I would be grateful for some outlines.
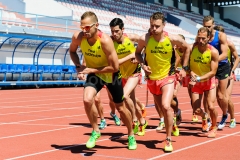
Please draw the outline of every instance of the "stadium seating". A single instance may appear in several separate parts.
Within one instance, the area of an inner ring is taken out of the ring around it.
[[[0,74],[4,74],[4,77],[2,81],[6,82],[6,74],[10,73],[11,74],[19,74],[18,78],[18,82],[22,80],[22,74],[25,73],[37,74],[37,78],[39,74],[40,76],[38,80],[39,81],[43,81],[43,74],[51,74],[52,80],[54,80],[54,75],[57,74],[59,75],[57,79],[60,80],[62,79],[61,76],[63,73],[65,80],[65,74],[70,74],[69,80],[73,80],[73,73],[77,73],[76,72],[75,66],[67,65],[37,65],[19,64],[0,64]],[[12,78],[11,81],[13,80]],[[13,76],[12,77],[13,79]]]

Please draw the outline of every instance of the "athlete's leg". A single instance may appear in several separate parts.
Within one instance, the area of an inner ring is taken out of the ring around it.
[[[180,85],[179,81],[176,81],[176,85],[174,89],[173,96],[173,98],[171,102],[171,106],[174,111],[174,113],[177,113],[178,111],[178,102],[175,100],[177,97],[178,90],[180,89]]]
[[[157,128],[156,129],[157,132],[161,132],[159,131],[163,130],[164,126],[165,128],[164,117],[163,112],[160,106],[159,107],[155,101],[154,99],[154,104],[158,114],[160,118],[160,121]]]
[[[107,87],[112,96],[116,108],[120,114],[121,117],[128,130],[128,149],[132,150],[137,148],[136,140],[135,140],[133,131],[132,126],[132,118],[131,114],[127,108],[125,106],[124,99],[124,95],[122,85],[122,81],[120,77],[120,80],[116,74],[114,75],[113,76],[113,83],[109,84],[107,84]]]
[[[210,90],[209,91],[205,91],[204,96],[205,97],[207,97],[204,100],[208,101],[203,103],[207,103],[208,108],[212,122],[212,127],[210,129],[210,133],[209,131],[208,137],[213,138],[216,136],[217,126],[217,120],[218,114],[217,110],[214,105],[216,98],[216,88]]]
[[[193,86],[192,85],[188,85],[188,92],[190,99],[190,104],[192,108],[192,110],[193,108],[192,101],[192,88]],[[193,114],[192,119],[193,122],[197,122],[198,121],[198,117],[195,113],[194,110],[193,110]]]
[[[103,81],[93,74],[89,74],[87,78],[86,82],[84,86],[83,100],[84,104],[85,111],[89,120],[91,125],[92,125],[93,130],[90,139],[87,141],[86,146],[88,148],[93,148],[95,145],[97,139],[101,136],[98,126],[97,120],[98,114],[97,109],[94,103],[94,99],[97,93],[98,92],[102,89],[103,85],[102,84]]]
[[[96,95],[94,99],[95,104],[97,108],[100,119],[104,119],[103,106],[102,108],[100,97],[101,96],[100,91],[96,94]]]
[[[204,93],[203,102],[204,110],[209,116],[210,114],[209,107],[207,102],[207,98]],[[208,116],[207,120],[208,124],[208,131],[212,125],[211,121],[211,117]]]
[[[140,122],[140,133],[137,134],[141,136],[145,134],[145,129],[147,125],[147,123],[143,117],[142,118],[142,114],[140,108],[137,108],[135,97],[135,93],[134,91],[138,83],[139,79],[139,78],[137,75],[136,77],[132,77],[128,78],[126,83],[124,87],[124,95],[126,104],[128,107],[128,108],[132,109],[132,113],[134,125],[134,133],[137,133],[138,131],[138,119]],[[135,118],[136,116],[136,120]],[[134,114],[136,115],[133,115]]]
[[[218,129],[223,129],[225,127],[225,123],[227,119],[228,115],[227,113],[228,107],[227,90],[228,78],[224,78],[226,79],[219,80],[219,82],[217,90],[217,99],[219,106],[221,109],[223,113],[222,119],[220,123],[219,124]]]
[[[132,78],[128,78],[128,79],[123,89],[124,89],[124,100],[128,109],[129,109],[131,113],[133,118],[133,122],[137,122],[138,120],[138,119],[136,115],[136,100],[134,103],[130,96],[130,93],[136,88],[138,81],[138,77],[130,77]]]
[[[138,119],[140,123],[141,124],[145,124],[145,120],[142,115],[141,108],[140,108],[138,104],[137,106],[137,102],[135,96],[135,89],[130,93],[130,97],[133,102],[133,103],[135,106],[135,111],[137,112],[135,112]]]
[[[106,121],[104,117],[103,108],[101,104],[100,95],[101,97],[100,90],[95,97],[94,99],[96,108],[97,108],[99,116],[100,116],[101,121],[99,127],[99,129],[103,129],[107,126]]]
[[[182,119],[181,115],[181,111],[178,106],[178,103],[177,94],[179,90],[181,85],[179,81],[176,81],[176,85],[174,89],[173,98],[171,102],[171,106],[174,111],[174,116],[176,120],[177,121],[173,121],[177,123],[175,124],[178,125],[181,123]]]
[[[114,121],[117,126],[120,126],[121,124],[121,122],[117,115],[115,111],[116,109],[115,110],[116,106],[115,108],[115,102],[114,104],[112,96],[108,89],[106,89],[108,94],[109,100],[109,105],[111,109],[111,110],[110,114]]]
[[[207,102],[203,102],[207,104],[208,110],[210,114],[207,114],[211,116],[212,124],[213,127],[217,126],[217,118],[218,114],[216,108],[215,109],[214,105],[216,98],[216,88],[212,89],[208,91],[205,91],[204,93],[204,97],[207,97],[203,100]]]
[[[94,103],[94,98],[97,93],[96,89],[90,86],[88,86],[84,88],[83,100],[84,104],[85,111],[90,122],[92,126],[94,131],[99,132],[98,124],[97,122],[98,112],[96,107]]]
[[[106,88],[109,99],[109,105],[111,109],[111,113],[114,114],[115,114],[115,109],[116,111],[115,107],[115,104],[114,103],[111,95],[109,91],[108,92],[108,88],[107,90]]]
[[[202,117],[202,131],[204,131],[204,132],[208,130],[207,119],[207,113],[204,112],[201,108],[201,103],[202,97],[203,95],[196,92],[192,93],[192,101],[193,113],[194,111],[195,115],[198,115]]]
[[[135,97],[137,105],[141,110],[143,118],[147,117],[146,116],[146,106],[142,103],[141,102],[138,98]]]
[[[164,85],[161,89],[162,94],[160,95],[154,95],[154,99],[158,106],[160,106],[163,112],[165,124],[166,130],[166,137],[170,139],[171,139],[171,135],[173,123],[173,116],[171,106],[170,106],[173,94],[174,88],[174,83],[172,83]]]
[[[233,128],[237,125],[236,124],[234,113],[234,106],[232,101],[231,98],[232,91],[234,79],[233,78],[229,80],[229,82],[227,90],[228,107],[228,111],[230,115],[230,119],[231,118],[229,127],[232,128]]]

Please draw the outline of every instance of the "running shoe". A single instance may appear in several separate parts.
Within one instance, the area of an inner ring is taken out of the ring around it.
[[[138,129],[139,125],[138,120],[137,122],[133,122],[133,130],[134,134],[137,134],[138,133]]]
[[[208,126],[207,131],[209,131],[212,125],[212,123],[208,121],[207,124]]]
[[[89,139],[86,144],[86,147],[89,148],[93,148],[95,145],[96,141],[101,135],[100,131],[98,134],[97,132],[93,130]]]
[[[142,117],[145,118],[147,113],[146,112],[146,108],[144,104],[141,105]]]
[[[160,132],[165,126],[164,122],[160,122],[157,128],[156,129],[157,132]]]
[[[235,119],[231,119],[230,122],[229,128],[235,128],[236,126],[236,120]]]
[[[116,114],[113,114],[110,112],[111,117],[113,118],[116,125],[119,126],[121,125],[121,121],[120,120]]]
[[[228,118],[228,114],[224,115],[223,115],[221,120],[218,126],[218,129],[221,130],[225,127],[227,118]]]
[[[208,138],[215,138],[216,136],[217,131],[217,127],[211,127],[209,133],[208,134]]]
[[[175,118],[174,116],[173,121],[172,134],[175,136],[179,136],[179,130],[176,123],[176,116]]]
[[[147,127],[148,123],[145,119],[145,124],[143,125],[139,125],[138,137],[139,136],[144,136],[145,134],[145,128]]]
[[[193,113],[192,120],[194,122],[198,122],[198,116],[194,114]]]
[[[164,151],[167,152],[172,152],[173,151],[173,147],[171,143],[171,140],[167,138],[165,141]]]
[[[128,149],[131,150],[136,150],[137,146],[137,144],[134,136],[132,135],[128,137]]]
[[[100,130],[102,130],[106,128],[107,126],[105,119],[103,120],[101,120],[99,127]]]
[[[208,128],[208,126],[207,119],[202,119],[202,132],[207,132]]]

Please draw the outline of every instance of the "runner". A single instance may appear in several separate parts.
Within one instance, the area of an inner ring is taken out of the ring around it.
[[[124,100],[126,105],[132,114],[133,120],[133,130],[136,135],[137,132],[139,136],[141,136],[145,135],[145,129],[148,123],[147,122],[142,116],[142,112],[141,108],[137,105],[135,95],[135,89],[138,85],[141,72],[141,67],[137,62],[135,58],[135,51],[134,42],[136,42],[139,40],[139,36],[135,34],[124,34],[124,25],[123,21],[119,18],[115,18],[109,23],[111,30],[112,36],[111,36],[113,40],[114,46],[118,56],[120,68],[120,72],[122,76],[122,82],[124,91],[124,95],[125,99]],[[138,122],[139,119],[140,125]]]
[[[209,30],[205,27],[201,27],[198,31],[197,42],[193,44],[192,49],[190,57],[190,70],[191,80],[190,85],[192,85],[192,92],[191,97],[193,109],[194,113],[202,117],[202,131],[204,132],[208,131],[208,126],[207,122],[208,114],[201,109],[201,102],[203,94],[207,98],[203,100],[207,100],[208,107],[212,121],[212,126],[208,135],[208,137],[212,138],[216,136],[217,126],[217,111],[214,106],[214,104],[216,97],[216,92],[215,75],[217,71],[218,65],[218,52],[215,48],[208,44],[210,34]]]
[[[70,45],[70,56],[78,71],[78,78],[83,79],[82,77],[86,74],[88,74],[84,88],[83,99],[84,103],[85,111],[92,126],[93,130],[91,135],[89,139],[86,144],[86,148],[93,148],[95,145],[97,139],[101,136],[97,121],[97,110],[94,104],[94,98],[99,91],[106,85],[112,96],[116,107],[122,119],[128,130],[128,149],[133,150],[137,148],[137,144],[134,136],[131,121],[131,114],[124,105],[123,101],[124,101],[123,91],[121,78],[117,77],[119,76],[118,69],[119,71],[119,65],[116,52],[113,43],[111,39],[108,35],[101,32],[98,28],[99,24],[98,19],[94,12],[88,11],[81,16],[80,27],[83,30],[80,32],[75,32],[72,38],[72,41]],[[81,49],[86,63],[86,67],[80,65],[79,58],[76,52],[79,45]]]
[[[234,115],[234,107],[233,103],[231,99],[232,90],[234,79],[234,71],[237,67],[239,63],[239,59],[240,60],[236,49],[234,44],[230,41],[228,39],[228,48],[229,46],[228,53],[228,60],[231,66],[230,74],[229,72],[230,77],[227,88],[228,104],[228,111],[230,115],[230,123],[229,127],[231,128],[235,128],[236,126],[236,121]],[[220,31],[220,32],[224,32],[224,28],[221,26],[215,26],[214,29]],[[234,62],[233,64],[233,60],[232,55],[234,58]]]
[[[225,33],[214,30],[214,18],[210,16],[205,16],[203,19],[203,26],[206,27],[207,27],[211,34],[210,35],[209,44],[216,48],[218,50],[219,54],[219,62],[218,69],[216,75],[215,75],[218,80],[217,95],[217,100],[220,107],[223,113],[222,118],[218,126],[218,129],[222,129],[225,127],[225,123],[228,117],[227,111],[228,109],[228,101],[227,90],[228,80],[230,69],[230,65],[228,61],[227,55],[228,51],[227,37]]]
[[[166,139],[164,149],[166,151],[173,151],[171,140],[171,135],[173,123],[173,116],[171,108],[171,101],[173,97],[174,87],[175,75],[173,75],[176,67],[171,66],[173,54],[172,50],[174,45],[178,45],[184,49],[183,62],[185,70],[187,62],[188,64],[190,49],[186,42],[179,36],[166,35],[163,31],[166,22],[163,13],[157,12],[150,17],[150,26],[151,34],[149,33],[144,34],[139,40],[136,52],[136,57],[145,73],[148,78],[147,83],[149,90],[153,95],[155,101],[158,107],[161,107],[162,111],[163,111],[166,130]],[[146,64],[145,64],[141,54],[146,46]],[[186,72],[183,70],[180,71],[180,76],[185,76]]]
[[[107,126],[107,124],[104,116],[103,109],[100,97],[101,97],[101,91],[99,91],[95,97],[94,100],[95,103],[94,103],[97,109],[99,116],[101,120],[99,125],[99,129],[102,130],[106,128]],[[111,109],[111,110],[110,114],[114,121],[117,126],[120,126],[121,124],[121,122],[117,115],[115,113],[115,106],[112,100],[111,102],[110,100],[109,105]],[[82,66],[85,66],[86,68],[86,63],[83,57],[82,60]],[[109,92],[107,88],[106,90],[109,96],[110,93]],[[83,80],[86,80],[85,75]],[[104,88],[106,88],[105,86]]]

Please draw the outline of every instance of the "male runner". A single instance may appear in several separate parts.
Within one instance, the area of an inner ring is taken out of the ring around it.
[[[230,123],[229,127],[231,128],[235,128],[236,126],[236,121],[234,115],[234,106],[232,101],[230,97],[231,97],[233,85],[234,79],[234,71],[237,67],[239,63],[239,59],[240,60],[236,49],[234,44],[230,41],[229,40],[227,41],[229,49],[228,50],[228,60],[231,66],[230,74],[229,72],[230,77],[227,88],[228,106],[228,111],[230,115]],[[224,28],[221,26],[215,26],[214,29],[220,31],[220,32],[224,32]],[[232,56],[233,56],[235,60],[233,64],[233,60]]]
[[[210,33],[207,27],[201,27],[198,31],[197,42],[193,44],[191,53],[190,58],[190,70],[191,80],[190,85],[192,85],[192,92],[191,97],[193,109],[194,113],[202,117],[202,131],[205,132],[208,130],[208,126],[207,122],[208,114],[201,109],[201,101],[203,92],[206,99],[203,99],[207,101],[208,107],[212,121],[212,126],[208,135],[208,137],[216,137],[217,126],[216,121],[217,123],[217,111],[214,106],[214,103],[216,98],[216,94],[215,75],[217,71],[218,63],[218,52],[215,48],[208,44]]]
[[[184,63],[183,61],[184,69],[187,64],[189,59],[190,49],[186,42],[179,36],[167,35],[162,31],[164,27],[166,22],[163,13],[157,12],[150,17],[150,27],[151,33],[144,34],[140,39],[136,51],[136,57],[145,73],[148,78],[147,85],[150,91],[153,95],[154,99],[157,104],[162,110],[164,114],[165,125],[166,129],[166,139],[164,149],[166,151],[174,151],[171,142],[171,135],[173,123],[173,116],[171,106],[171,101],[173,97],[175,75],[172,75],[175,68],[171,66],[171,62],[173,55],[172,50],[174,45],[178,45],[184,49]],[[145,46],[146,58],[146,65],[144,63],[141,53]],[[186,72],[183,70],[180,71],[180,76],[185,76]]]
[[[220,107],[223,113],[222,118],[218,126],[218,129],[223,129],[228,116],[227,111],[228,107],[228,103],[227,90],[228,80],[230,69],[230,65],[228,61],[227,55],[228,51],[227,37],[225,33],[214,30],[214,18],[210,16],[205,16],[203,19],[203,26],[206,27],[207,27],[211,34],[210,35],[209,44],[216,48],[218,50],[219,54],[219,62],[217,72],[215,76],[219,80],[219,84],[217,88],[217,100]]]
[[[119,64],[117,56],[112,40],[108,35],[101,32],[98,28],[99,25],[97,16],[92,11],[87,11],[81,16],[80,27],[83,30],[80,32],[75,32],[72,38],[72,41],[70,47],[70,55],[73,62],[79,70],[78,76],[81,80],[84,74],[88,74],[84,88],[83,99],[85,111],[92,126],[93,130],[91,135],[89,139],[86,144],[86,148],[94,148],[96,141],[101,135],[98,127],[97,118],[98,115],[97,110],[94,104],[94,98],[105,84],[112,95],[116,108],[120,114],[121,117],[128,130],[128,149],[133,150],[137,148],[136,140],[133,133],[131,121],[131,115],[124,105],[123,101],[124,101],[122,85],[121,78],[118,77]],[[80,65],[79,58],[76,52],[79,45],[86,61],[86,67]]]
[[[132,114],[133,120],[133,128],[135,135],[137,132],[139,136],[141,136],[145,135],[145,129],[147,125],[147,121],[142,117],[142,112],[139,106],[137,105],[135,95],[135,88],[137,87],[139,80],[141,72],[141,67],[137,62],[135,59],[135,51],[134,42],[136,42],[139,40],[139,36],[135,34],[124,34],[124,25],[123,21],[119,18],[115,18],[109,23],[111,30],[112,36],[111,36],[113,40],[114,46],[118,56],[120,68],[120,72],[122,76],[122,83],[124,88],[124,94],[126,105]],[[138,125],[138,120],[139,120],[140,124],[141,125]],[[140,127],[138,131],[138,126]]]
[[[99,116],[101,120],[100,119],[99,129],[102,130],[106,128],[107,126],[107,124],[104,116],[103,109],[100,97],[101,97],[101,92],[98,92],[94,99],[95,105],[97,109]],[[116,113],[115,115],[115,107],[114,102],[110,101],[109,104],[109,105],[111,109],[111,110],[110,114],[114,121],[117,126],[120,126],[121,122],[117,115]],[[86,63],[84,59],[84,57],[82,61],[82,66],[86,67]],[[85,76],[83,77],[81,78],[85,78],[81,80],[86,80]],[[110,94],[108,90],[107,91],[108,95]]]

